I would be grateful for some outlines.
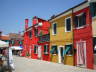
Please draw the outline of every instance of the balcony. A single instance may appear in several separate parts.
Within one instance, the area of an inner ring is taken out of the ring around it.
[[[39,40],[38,43],[49,42],[50,40],[50,35],[49,34],[45,34],[47,35],[38,36]]]

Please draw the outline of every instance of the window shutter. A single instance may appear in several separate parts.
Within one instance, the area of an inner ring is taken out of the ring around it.
[[[91,2],[90,4],[90,8],[92,17],[96,16],[96,2]]]
[[[93,3],[90,3],[90,7],[92,18],[94,15],[94,13],[93,10],[94,12],[93,7]]]
[[[44,45],[44,54],[46,51],[46,45]]]
[[[86,25],[86,13],[84,13],[82,17],[84,18],[82,18],[83,20],[83,25]]]
[[[15,43],[14,39],[13,41],[12,39],[12,45],[16,44]]]
[[[72,53],[72,44],[68,45],[66,45],[65,48],[66,52],[65,50],[65,54],[70,55],[72,55],[73,51]]]
[[[74,26],[75,28],[78,27],[78,17],[76,15],[74,18]]]
[[[52,46],[52,48],[50,52],[50,53],[55,54],[57,54],[58,53],[57,46]]]
[[[94,2],[94,16],[96,16],[96,2]]]
[[[22,43],[22,41],[19,41],[20,46]]]
[[[36,44],[34,47],[34,53],[36,53]]]

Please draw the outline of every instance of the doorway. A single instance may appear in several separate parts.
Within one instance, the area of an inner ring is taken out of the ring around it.
[[[58,55],[59,61],[58,59],[59,63],[65,64],[64,63],[64,46],[59,46],[58,49]]]
[[[38,59],[41,59],[42,57],[42,55],[41,52],[42,54],[41,50],[41,46],[38,46]]]
[[[77,66],[82,67],[86,67],[86,42],[84,41],[80,41],[78,42],[77,43]]]

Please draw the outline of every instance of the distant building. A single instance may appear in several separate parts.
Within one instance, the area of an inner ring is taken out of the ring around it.
[[[23,36],[19,34],[14,33],[10,33],[9,35],[10,41],[10,46],[22,46],[23,38]]]
[[[23,48],[23,36],[19,34],[15,33],[10,33],[9,36],[10,40],[9,44],[12,49],[13,47],[12,52],[13,50],[13,54],[17,55],[21,55],[21,52]],[[20,50],[18,49],[14,49],[17,48],[22,48]]]
[[[7,42],[11,41],[10,40],[9,35],[3,35],[1,31],[0,33],[0,40]]]

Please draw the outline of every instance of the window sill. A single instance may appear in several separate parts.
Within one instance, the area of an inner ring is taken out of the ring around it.
[[[57,34],[52,34],[54,36]]]
[[[38,53],[33,53],[36,54]]]
[[[68,56],[74,56],[72,55],[65,55]]]
[[[46,55],[48,55],[48,52],[43,53]]]
[[[56,54],[51,54],[54,55],[58,55]]]
[[[93,21],[94,20],[96,19],[96,16],[92,17]]]
[[[96,53],[94,54],[95,56],[96,54]]]
[[[67,32],[72,32],[70,31],[64,31]]]
[[[81,29],[86,27],[86,25],[83,26],[74,28],[77,29]]]
[[[44,53],[44,55],[48,55],[48,53]]]

